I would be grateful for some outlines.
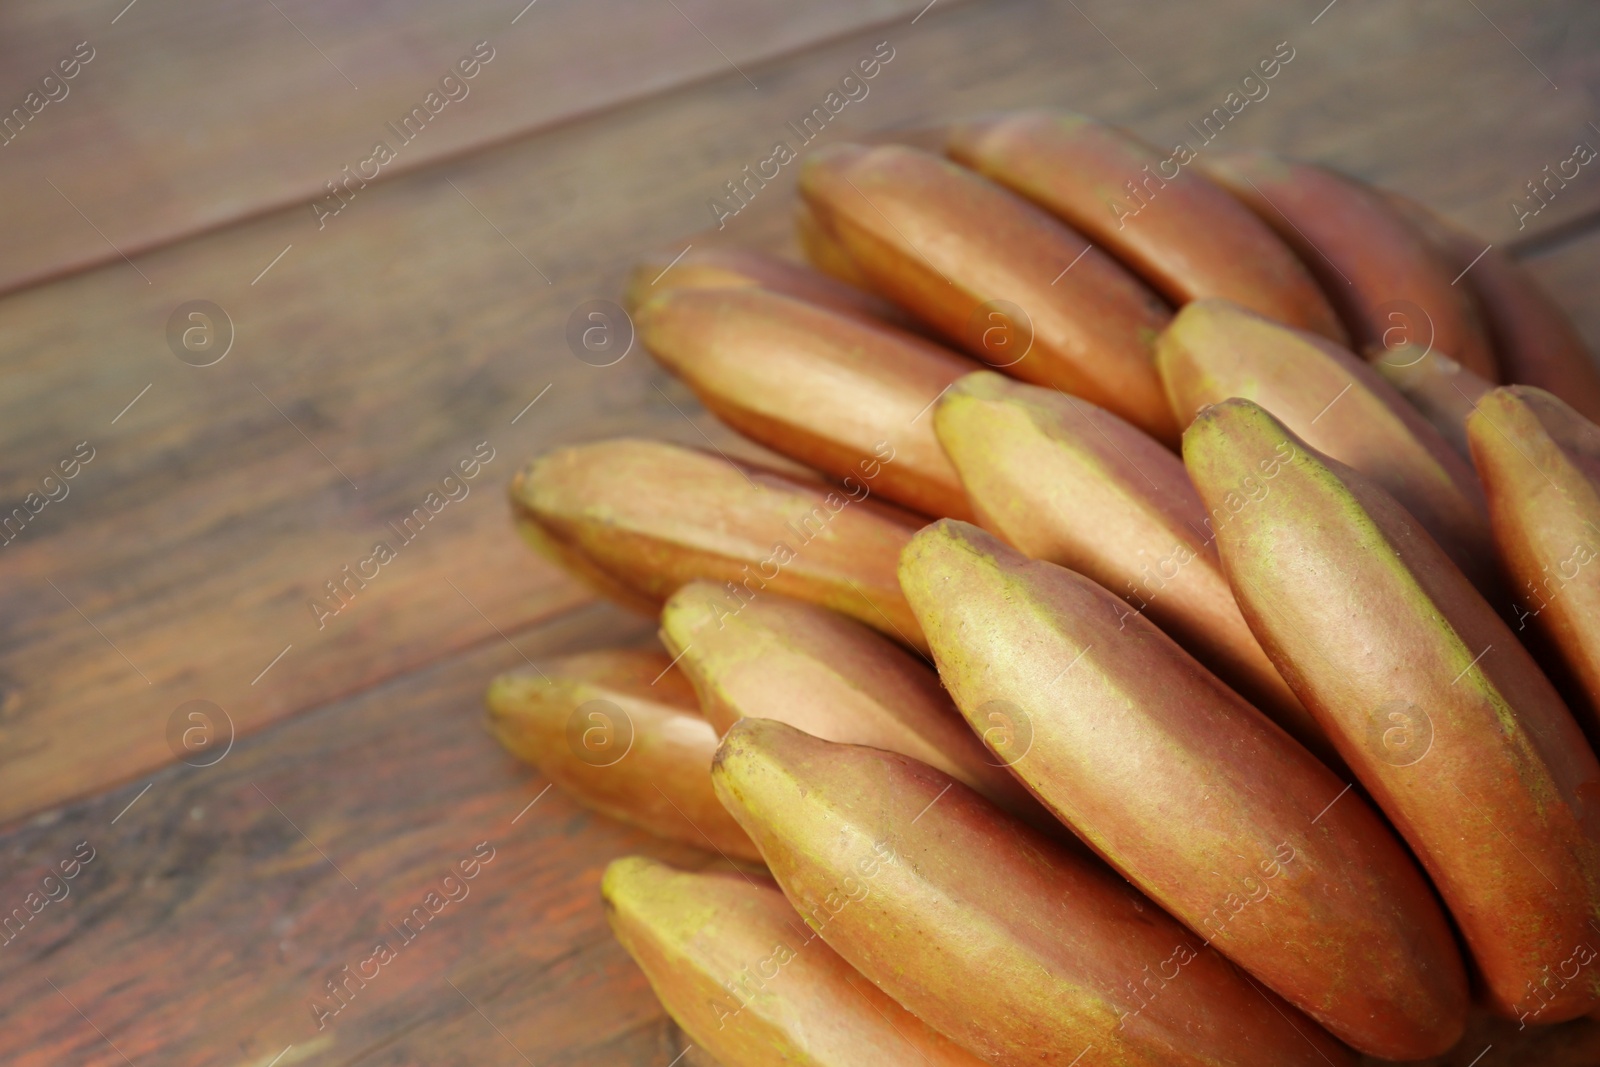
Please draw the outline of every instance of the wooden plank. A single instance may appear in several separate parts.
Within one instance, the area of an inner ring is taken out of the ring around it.
[[[0,10],[0,109],[25,108],[1,134],[0,202],[28,207],[9,214],[0,253],[0,291],[156,247],[174,239],[292,203],[311,219],[310,206],[384,141],[396,152],[394,160],[368,170],[387,177],[623,101],[760,61],[875,22],[916,14],[917,0],[826,0],[801,7],[780,1],[687,0],[647,4],[600,0],[577,4],[507,0],[312,3],[297,1],[182,4],[32,0]],[[426,106],[419,134],[397,128],[415,105]],[[464,58],[475,76],[439,85]],[[728,92],[756,92],[738,76]]]
[[[589,814],[504,754],[481,727],[481,692],[493,673],[522,664],[522,655],[499,639],[481,649],[320,710],[237,747],[209,769],[173,766],[149,781],[61,811],[9,835],[0,898],[8,912],[46,884],[57,899],[8,932],[0,970],[0,1030],[10,1065],[120,1067],[124,1064],[202,1065],[329,1064],[482,1064],[530,1062],[545,1065],[667,1064],[682,1047],[641,975],[608,933],[597,891],[600,872],[614,856],[639,852],[691,869],[722,861]],[[513,635],[519,649],[538,661],[561,649],[648,637],[648,625],[596,606],[538,632]],[[368,976],[335,999],[325,984],[347,966]],[[91,859],[61,883],[59,865],[82,843]],[[383,940],[394,959],[361,967]],[[399,928],[419,905],[425,919]],[[455,866],[488,856],[476,869]]]
[[[1287,37],[1308,41],[1256,114],[1240,114],[1237,144],[1269,140],[1396,185],[1467,220],[1497,213],[1494,197],[1459,175],[1483,164],[1486,137],[1506,138],[1497,166],[1542,159],[1538,131],[1559,128],[1559,108],[1531,111],[1514,132],[1426,118],[1469,68],[1483,90],[1528,94],[1527,71],[1443,3],[1397,15],[1390,35],[1456,28],[1422,71],[1415,56],[1337,6],[1313,28],[1305,11],[1172,10],[1156,32],[1119,8],[1091,8],[1097,25],[1164,87],[1160,94],[1071,8],[1018,0],[994,6],[934,8],[919,21],[839,41],[759,68],[760,94],[741,92],[737,73],[365,190],[322,232],[297,208],[138,257],[138,272],[121,262],[0,300],[0,335],[7,337],[7,392],[0,400],[0,515],[6,515],[83,441],[96,451],[60,501],[47,504],[0,553],[1,821],[128,780],[171,759],[166,724],[185,700],[214,700],[245,732],[579,604],[584,594],[509,536],[501,488],[523,456],[554,443],[631,432],[702,444],[708,421],[637,351],[610,368],[585,365],[566,348],[565,323],[583,301],[614,295],[629,258],[650,247],[682,244],[709,220],[708,201],[756,161],[883,40],[895,51],[862,99],[828,122],[823,141],[995,107],[1063,103],[1112,117],[1165,141],[1229,90],[1233,75]],[[238,338],[225,360],[203,369],[181,363],[168,348],[167,320],[182,302],[206,298],[228,310]],[[464,501],[445,505],[412,544],[392,532],[481,441],[495,453]],[[756,245],[782,242],[793,175],[790,167],[722,230],[720,238]],[[398,554],[323,629],[309,604],[384,538]],[[1326,111],[1358,82],[1390,93],[1384,127],[1359,139],[1371,116]]]
[[[398,153],[379,173],[387,177],[636,97],[920,10],[917,0],[790,4],[689,0],[670,5],[469,3],[321,4],[130,5],[111,17],[100,3],[31,0],[0,13],[0,109],[28,106],[5,136],[0,198],[28,209],[11,213],[0,253],[0,291],[129,254],[281,205],[298,204],[312,222],[311,203],[385,138]],[[1089,103],[1123,116],[1154,119],[1150,133],[1184,137],[1227,93],[1232,68],[1242,76],[1280,36],[1307,62],[1272,90],[1298,103],[1249,108],[1250,141],[1344,155],[1353,137],[1398,148],[1390,164],[1404,184],[1448,180],[1451,202],[1483,202],[1471,222],[1498,234],[1514,219],[1513,202],[1536,207],[1525,186],[1570,157],[1576,141],[1598,143],[1579,92],[1558,93],[1551,85],[1582,86],[1599,29],[1594,11],[1571,3],[1521,13],[1502,0],[1475,12],[1439,0],[1401,15],[1346,4],[1310,22],[1311,4],[1270,14],[1240,4],[1187,14],[1123,4],[1041,10],[1045,32],[1068,38],[1071,59],[1098,84],[1062,100],[1044,84],[1030,98]],[[386,128],[410,110],[480,40],[496,55],[420,136],[404,146]],[[1551,191],[1534,224],[1541,229],[1600,207],[1600,184],[1590,168]],[[1469,128],[1479,137],[1477,166],[1450,171],[1411,151],[1419,125],[1432,141],[1449,128]],[[990,56],[949,55],[956,68],[985,70],[991,96],[1029,43],[1022,34]],[[1453,85],[1478,88],[1474,114],[1463,118]],[[736,95],[752,90],[741,74],[721,87]],[[1433,41],[1423,61],[1414,52],[1418,37]]]

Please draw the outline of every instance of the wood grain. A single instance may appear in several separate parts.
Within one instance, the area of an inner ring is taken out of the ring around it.
[[[804,5],[688,0],[676,5],[474,3],[447,5],[421,0],[375,9],[359,3],[181,5],[137,0],[112,18],[100,3],[28,0],[0,14],[0,106],[9,115],[85,40],[95,57],[3,145],[0,197],[27,209],[11,213],[0,253],[0,291],[141,251],[292,203],[312,222],[311,203],[373,146],[477,41],[489,41],[497,56],[413,143],[402,146],[380,180],[692,80],[719,75],[719,91],[761,97],[746,69],[774,56],[876,23],[903,24],[922,4],[898,0]],[[1600,86],[1595,50],[1600,14],[1587,5],[1563,4],[1524,13],[1501,0],[1472,9],[1438,0],[1402,14],[1347,3],[1313,20],[1312,4],[1270,11],[1235,1],[1190,12],[1167,5],[1050,5],[1030,27],[1062,47],[1071,67],[1041,76],[1029,55],[1043,42],[1033,33],[946,52],[953,73],[981,70],[990,99],[1020,73],[1031,91],[1018,102],[1066,103],[1134,122],[1162,143],[1189,133],[1277,40],[1290,39],[1304,63],[1273,88],[1280,103],[1248,107],[1239,117],[1238,139],[1371,166],[1362,146],[1390,148],[1380,174],[1447,207],[1471,205],[1473,225],[1500,234],[1516,221],[1513,199],[1534,206],[1526,187],[1594,134],[1583,93]],[[1524,236],[1600,208],[1600,181],[1588,170],[1554,192]],[[1473,166],[1413,151],[1453,131],[1475,143]],[[1004,3],[976,15],[990,26],[1013,24]],[[1470,115],[1452,85],[1475,88]],[[956,0],[946,0],[928,24],[938,23]],[[1433,41],[1421,66],[1414,43]]]
[[[519,1051],[535,1064],[668,1063],[681,1048],[641,975],[608,934],[598,896],[598,877],[610,858],[638,851],[687,868],[721,861],[588,814],[501,751],[482,727],[481,694],[487,677],[524,661],[498,637],[488,646],[319,710],[257,740],[246,740],[211,768],[171,767],[152,778],[147,794],[130,787],[72,807],[10,835],[0,897],[7,909],[22,904],[54,866],[85,840],[95,851],[62,900],[48,905],[0,952],[0,1021],[9,1064],[112,1066],[127,1058],[138,1065],[264,1064],[293,1044],[279,1064],[517,1064]],[[575,647],[648,635],[648,627],[607,607],[591,607],[538,631],[513,634],[520,651],[536,659]],[[350,985],[346,1004],[319,1029],[312,1002],[336,1005],[324,982],[368,958],[382,939],[396,956],[363,986]],[[395,927],[432,891],[460,896],[404,940]],[[485,840],[494,856],[473,878],[442,889],[441,882]]]
[[[377,170],[381,180],[587,113],[725,72],[735,74],[728,93],[758,93],[735,69],[891,18],[910,18],[922,5],[912,0],[824,0],[799,7],[779,1],[676,0],[672,3],[584,2],[403,0],[378,6],[358,2],[190,3],[27,0],[0,11],[0,106],[7,115],[54,73],[37,113],[0,137],[0,202],[27,206],[9,215],[0,254],[0,292],[100,262],[116,261],[187,235],[291,204],[312,220],[310,205],[384,140],[397,157]],[[409,143],[390,129],[432,90],[442,102]],[[440,92],[439,82],[482,41],[493,56],[471,79]],[[85,41],[93,58],[63,84],[58,64]]]

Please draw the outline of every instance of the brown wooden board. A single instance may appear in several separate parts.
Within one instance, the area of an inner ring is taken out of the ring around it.
[[[240,744],[213,767],[170,767],[147,782],[71,807],[9,835],[0,896],[9,914],[79,847],[93,857],[0,950],[0,1047],[7,1064],[144,1065],[264,1065],[287,1050],[278,1064],[513,1064],[520,1054],[537,1064],[667,1063],[682,1049],[640,974],[609,935],[596,889],[601,871],[614,856],[641,852],[687,868],[720,861],[589,814],[501,751],[482,727],[481,692],[491,674],[571,648],[648,637],[648,625],[595,605],[536,632],[518,632],[440,665],[411,673]],[[345,966],[371,980],[349,980],[342,1002],[327,992],[327,979],[346,980]],[[391,961],[368,963],[379,940],[390,946]],[[487,854],[493,857],[473,873],[452,866]],[[425,918],[400,929],[418,905]]]
[[[484,0],[314,4],[300,0],[242,3],[99,2],[30,0],[0,9],[0,109],[26,108],[0,135],[0,202],[9,205],[0,252],[0,291],[129,254],[284,205],[297,205],[306,222],[315,218],[310,204],[329,193],[324,182],[343,182],[346,169],[381,180],[607,106],[736,69],[872,23],[916,14],[916,0],[814,0],[803,7],[781,1],[677,0],[672,2]],[[392,161],[374,157],[379,140],[394,150]],[[403,120],[418,105],[426,110],[408,129]],[[759,92],[736,74],[734,92]]]
[[[0,12],[0,114],[25,109],[1,138],[0,201],[11,205],[0,250],[0,291],[128,254],[290,203],[314,226],[311,204],[387,139],[396,157],[376,169],[381,180],[616,103],[737,68],[724,88],[761,97],[747,68],[771,56],[874,23],[901,24],[920,2],[734,4],[713,0],[660,4],[471,3],[341,4],[110,4],[30,0]],[[1337,5],[1206,5],[1190,11],[1159,4],[1056,5],[1030,20],[1007,5],[985,5],[984,21],[1003,26],[1018,18],[1035,30],[995,46],[996,34],[942,57],[963,81],[981,71],[987,96],[1011,73],[1028,76],[1033,99],[1085,104],[1140,123],[1160,140],[1185,137],[1278,40],[1288,40],[1305,62],[1239,119],[1238,138],[1371,164],[1351,138],[1392,148],[1384,175],[1453,206],[1471,204],[1474,224],[1499,234],[1517,218],[1512,201],[1539,208],[1537,230],[1596,211],[1600,188],[1589,167],[1549,188],[1547,208],[1530,199],[1527,185],[1571,158],[1577,141],[1599,143],[1588,96],[1600,82],[1592,45],[1600,16],[1588,5],[1562,4],[1524,12],[1502,1],[1473,8],[1438,0],[1403,13],[1347,2]],[[495,56],[406,143],[388,131],[482,40]],[[1474,165],[1426,158],[1451,129],[1477,136]],[[1064,50],[1057,85],[1047,84],[1028,60],[1041,32]]]

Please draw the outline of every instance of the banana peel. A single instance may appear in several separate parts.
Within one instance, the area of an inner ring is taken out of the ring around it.
[[[1496,543],[1520,606],[1514,609],[1514,631],[1537,636],[1536,651],[1543,653],[1592,743],[1600,744],[1600,558],[1600,429],[1553,395],[1528,385],[1497,388],[1484,396],[1466,425],[1473,457],[1486,491]]]
[[[663,365],[685,381],[710,411],[741,434],[852,486],[860,484],[863,461],[874,461],[874,450],[891,447],[896,461],[883,467],[874,487],[885,498],[927,515],[964,517],[970,513],[961,482],[935,438],[927,409],[954,380],[977,367],[973,362],[910,334],[758,288],[670,289],[655,294],[634,310],[640,340]]]
[[[1494,590],[1497,580],[1484,497],[1469,463],[1391,386],[1363,360],[1317,336],[1273,323],[1224,300],[1205,300],[1185,306],[1158,342],[1158,365],[1172,405],[1185,426],[1203,408],[1235,396],[1251,400],[1272,413],[1311,446],[1365,473],[1401,502],[1483,589]]]
[[[930,153],[899,145],[870,147],[840,144],[808,155],[799,179],[801,193],[817,226],[844,251],[871,289],[902,305],[969,354],[1013,376],[1040,384],[1052,384],[1104,406],[1165,441],[1175,444],[1178,432],[1154,371],[1151,344],[1170,316],[1164,301],[1113,259],[1051,216],[988,180]]]
[[[1457,923],[1478,972],[1487,1004],[1502,1015],[1541,1025],[1591,1013],[1600,1002],[1600,968],[1573,956],[1592,940],[1600,897],[1600,764],[1554,688],[1501,619],[1414,518],[1370,478],[1316,451],[1261,407],[1236,397],[1205,410],[1185,434],[1184,461],[1202,497],[1217,519],[1219,550],[1241,607],[1263,646],[1425,868]]]
[[[724,735],[712,772],[718,795],[757,842],[776,880],[805,922],[857,970],[934,1029],[996,1067],[1064,1064],[1089,1053],[1128,1067],[1349,1065],[1350,1053],[1292,1007],[1250,982],[1195,936],[1099,863],[1069,853],[945,774],[901,754],[820,740],[778,721],[746,718]]]
[[[1382,193],[1324,167],[1258,152],[1208,153],[1200,164],[1203,170],[1247,205],[1298,253],[1345,319],[1357,351],[1387,347],[1397,327],[1410,332],[1408,339],[1446,354],[1489,381],[1501,381],[1488,330],[1467,289],[1451,284],[1457,276],[1446,259]]]
[[[870,499],[883,468],[896,458],[892,446],[861,462],[854,488],[804,482],[766,470],[662,442],[620,438],[556,449],[539,456],[513,480],[510,492],[514,514],[536,548],[555,544],[566,554],[555,561],[581,560],[575,576],[603,575],[600,593],[620,585],[632,602],[648,604],[652,615],[678,587],[698,578],[723,583],[731,607],[770,591],[837,609],[918,649],[924,645],[894,576],[899,552],[919,523],[907,513]]]
[[[1335,311],[1302,261],[1265,223],[1229,193],[1192,168],[1185,169],[1125,130],[1070,112],[1026,111],[955,125],[945,148],[951,158],[1040,205],[1124,262],[1175,305],[1210,296],[1230,299],[1269,318],[1322,334],[1337,343],[1348,344],[1348,336]]]
[[[970,786],[1000,807],[1046,832],[1061,831],[1060,825],[978,740],[951,702],[934,671],[919,658],[865,626],[838,613],[780,596],[759,597],[737,611],[729,611],[721,590],[707,583],[692,583],[677,591],[661,611],[661,639],[698,695],[702,712],[721,735],[744,716],[777,719],[822,739],[895,751],[929,764]]]
[[[760,862],[758,851],[713,795],[708,769],[717,744],[717,732],[699,714],[693,688],[660,652],[621,649],[573,655],[500,675],[491,682],[486,698],[491,733],[516,757],[532,765],[564,791],[591,809],[660,836],[749,862]]]
[[[1336,753],[1265,655],[1237,608],[1206,526],[1206,513],[1179,459],[1154,439],[1112,414],[1055,390],[1015,382],[982,370],[956,382],[934,410],[934,428],[967,488],[978,524],[1024,554],[1081,572],[1126,601],[1124,621],[1142,613],[1330,765],[1339,762]]]
[[[981,1062],[926,1026],[857,973],[801,922],[778,889],[765,881],[732,874],[684,872],[636,855],[612,861],[602,878],[601,893],[613,933],[639,965],[667,1011],[692,1040],[725,1067],[767,1067],[775,1063],[828,1067],[882,1067],[884,1063],[906,1062],[938,1067],[983,1067]]]
[[[1385,195],[1419,229],[1446,260],[1461,284],[1472,294],[1488,328],[1504,381],[1538,387],[1556,395],[1590,421],[1600,419],[1600,368],[1569,316],[1538,282],[1530,270],[1501,249],[1457,227],[1420,204],[1392,192]]]
[[[689,250],[674,258],[663,254],[642,259],[629,275],[624,292],[623,305],[631,315],[652,296],[670,289],[761,289],[788,296],[869,323],[902,323],[905,315],[890,303],[862,289],[796,263],[751,250],[728,247]]]
[[[804,199],[796,202],[794,215],[795,237],[805,258],[820,272],[863,291],[869,291],[871,283],[845,250],[821,224]]]
[[[1012,751],[1011,769],[1098,853],[1146,894],[1215,948],[1359,1051],[1405,1060],[1443,1053],[1462,1035],[1468,1008],[1467,978],[1449,926],[1422,873],[1380,816],[1312,755],[1143,618],[1127,624],[1122,601],[1082,574],[1026,557],[970,524],[945,519],[918,532],[901,559],[901,583],[928,636],[942,678],[974,730],[982,731],[997,705],[1026,726],[1026,751]]]
[[[1478,399],[1495,386],[1442,353],[1429,351],[1421,346],[1406,344],[1384,352],[1369,354],[1371,365],[1412,404],[1461,456],[1470,458],[1466,425]]]

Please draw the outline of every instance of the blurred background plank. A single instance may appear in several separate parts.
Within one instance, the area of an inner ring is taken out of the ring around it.
[[[0,13],[0,108],[26,107],[1,137],[0,202],[27,208],[8,213],[6,241],[0,244],[0,291],[156,247],[181,237],[294,203],[311,220],[310,205],[385,140],[397,157],[380,171],[387,178],[604,107],[726,72],[889,18],[911,17],[922,5],[914,0],[813,0],[802,6],[775,0],[654,0],[647,4],[619,0],[498,0],[311,3],[303,0],[198,4],[153,0],[25,0]],[[482,41],[489,59],[473,78],[441,90],[440,81]],[[439,94],[411,142],[391,130],[432,91]],[[86,41],[89,61],[64,81],[58,65]]]
[[[317,229],[310,205],[385,139],[397,152],[379,180],[697,79],[727,74],[729,89],[776,134],[785,118],[772,87],[747,76],[762,60],[880,22],[903,28],[924,3],[887,0],[731,3],[727,0],[483,2],[309,3],[305,0],[194,5],[163,0],[25,1],[0,15],[0,110],[24,109],[1,138],[0,203],[11,204],[0,254],[0,291],[128,255],[284,205],[297,205],[303,228]],[[1512,199],[1535,206],[1525,187],[1595,134],[1592,94],[1600,79],[1593,42],[1600,11],[1573,2],[1522,9],[1504,0],[1471,5],[1435,0],[1406,8],[1344,0],[1320,15],[1317,0],[1286,5],[1142,3],[1031,4],[1012,2],[977,5],[969,15],[972,47],[941,47],[929,33],[917,50],[944,67],[939,81],[947,90],[921,100],[925,117],[941,117],[953,91],[976,90],[976,104],[999,99],[1071,103],[1134,122],[1162,142],[1200,121],[1278,40],[1290,40],[1300,65],[1240,117],[1239,140],[1325,156],[1435,193],[1444,207],[1468,209],[1471,223],[1499,234],[1513,220]],[[389,132],[480,41],[495,56],[410,144]],[[1585,173],[1533,220],[1542,228],[1600,208],[1600,181]],[[69,81],[58,76],[81,42],[93,57]],[[1474,165],[1462,168],[1457,152],[1431,153],[1451,144],[1471,148]],[[944,0],[922,22],[940,22],[957,0]],[[1055,70],[1039,65],[1054,49]]]

